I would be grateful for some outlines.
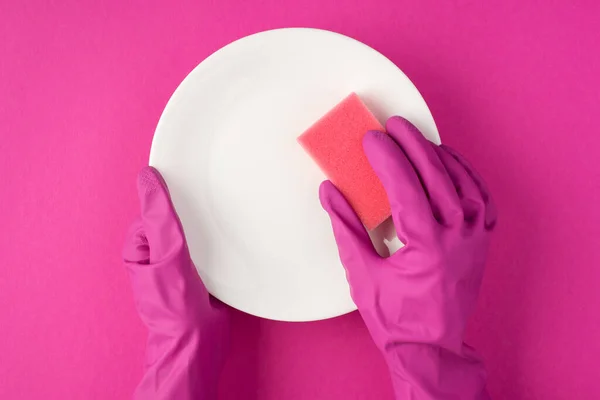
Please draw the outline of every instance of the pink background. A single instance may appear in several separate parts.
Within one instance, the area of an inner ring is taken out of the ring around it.
[[[135,174],[147,161],[153,131],[164,106],[175,87],[196,64],[226,43],[257,31],[286,26],[320,27],[352,36],[381,51],[401,67],[421,91],[430,106],[444,141],[466,154],[488,180],[501,214],[477,311],[467,336],[488,361],[490,391],[496,399],[600,399],[600,161],[600,6],[594,1],[397,1],[335,0],[189,1],[24,1],[0,0],[0,399],[128,399],[141,374],[145,332],[135,312],[127,277],[120,262],[121,244],[127,225],[136,213]],[[233,349],[223,379],[222,400],[391,399],[391,390],[385,368],[357,313],[322,322],[295,324],[266,321],[236,312]]]

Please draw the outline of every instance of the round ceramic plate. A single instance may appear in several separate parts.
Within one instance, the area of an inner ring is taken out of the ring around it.
[[[340,315],[355,310],[327,215],[321,208],[318,197],[318,186],[326,178],[295,140],[302,132],[351,92],[356,92],[382,124],[390,115],[401,115],[413,122],[432,141],[439,142],[439,136],[432,116],[424,100],[410,80],[388,59],[373,49],[346,36],[322,30],[297,28],[268,31],[245,37],[221,49],[199,64],[182,82],[169,101],[159,121],[152,145],[150,163],[164,175],[185,232],[192,258],[208,290],[220,300],[247,313],[275,320],[296,321],[318,320]]]

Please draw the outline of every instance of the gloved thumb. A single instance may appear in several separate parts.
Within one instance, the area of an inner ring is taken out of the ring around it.
[[[372,264],[371,261],[379,257],[374,247],[367,231],[362,223],[354,211],[341,192],[329,181],[325,181],[320,185],[319,196],[322,206],[328,214],[331,220],[334,235],[342,263],[346,269],[348,279],[352,287],[354,282],[359,282],[366,272],[366,268]]]
[[[137,185],[141,214],[141,224],[149,249],[149,262],[153,264],[168,259],[185,248],[185,239],[181,225],[172,203],[165,181],[157,170],[152,167],[144,167],[138,175]]]

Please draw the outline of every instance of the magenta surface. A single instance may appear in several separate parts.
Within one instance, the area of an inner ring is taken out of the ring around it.
[[[467,335],[488,362],[490,394],[496,399],[600,399],[600,381],[597,376],[600,353],[600,249],[597,244],[600,233],[600,122],[598,115],[600,76],[600,6],[593,1],[563,2],[493,1],[345,1],[343,8],[337,0],[180,2],[64,1],[58,6],[45,1],[19,2],[0,0],[0,335],[0,399],[128,399],[141,375],[145,332],[137,316],[120,251],[127,227],[138,210],[135,185],[136,173],[147,161],[152,135],[161,111],[176,86],[197,63],[228,42],[258,31],[285,26],[308,26],[333,30],[357,38],[388,56],[413,80],[429,104],[443,140],[464,154],[485,177],[498,205],[499,217],[478,308]],[[317,323],[291,324],[266,321],[237,313],[234,318],[233,348],[223,380],[221,399],[280,400],[391,399],[392,391],[385,367],[357,313]]]

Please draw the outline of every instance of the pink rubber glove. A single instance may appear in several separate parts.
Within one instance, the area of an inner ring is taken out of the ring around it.
[[[390,369],[397,399],[488,399],[485,369],[473,349],[462,343],[466,324],[475,305],[483,274],[490,233],[496,221],[495,209],[483,182],[461,156],[446,146],[437,146],[427,141],[413,125],[399,117],[393,117],[385,124],[389,135],[379,132],[366,133],[363,144],[367,157],[384,186],[391,204],[393,220],[400,240],[406,245],[389,258],[382,258],[376,252],[364,227],[341,193],[327,180],[320,188],[321,203],[330,216],[341,259],[346,270],[353,298],[376,344],[383,353]]]
[[[229,309],[209,295],[192,263],[180,222],[171,202],[167,187],[159,173],[150,166],[142,170],[138,177],[138,192],[141,208],[141,219],[132,225],[124,247],[124,258],[131,280],[136,306],[142,320],[149,330],[144,377],[135,392],[134,399],[173,400],[201,400],[216,399],[219,375],[224,362],[230,334]]]

